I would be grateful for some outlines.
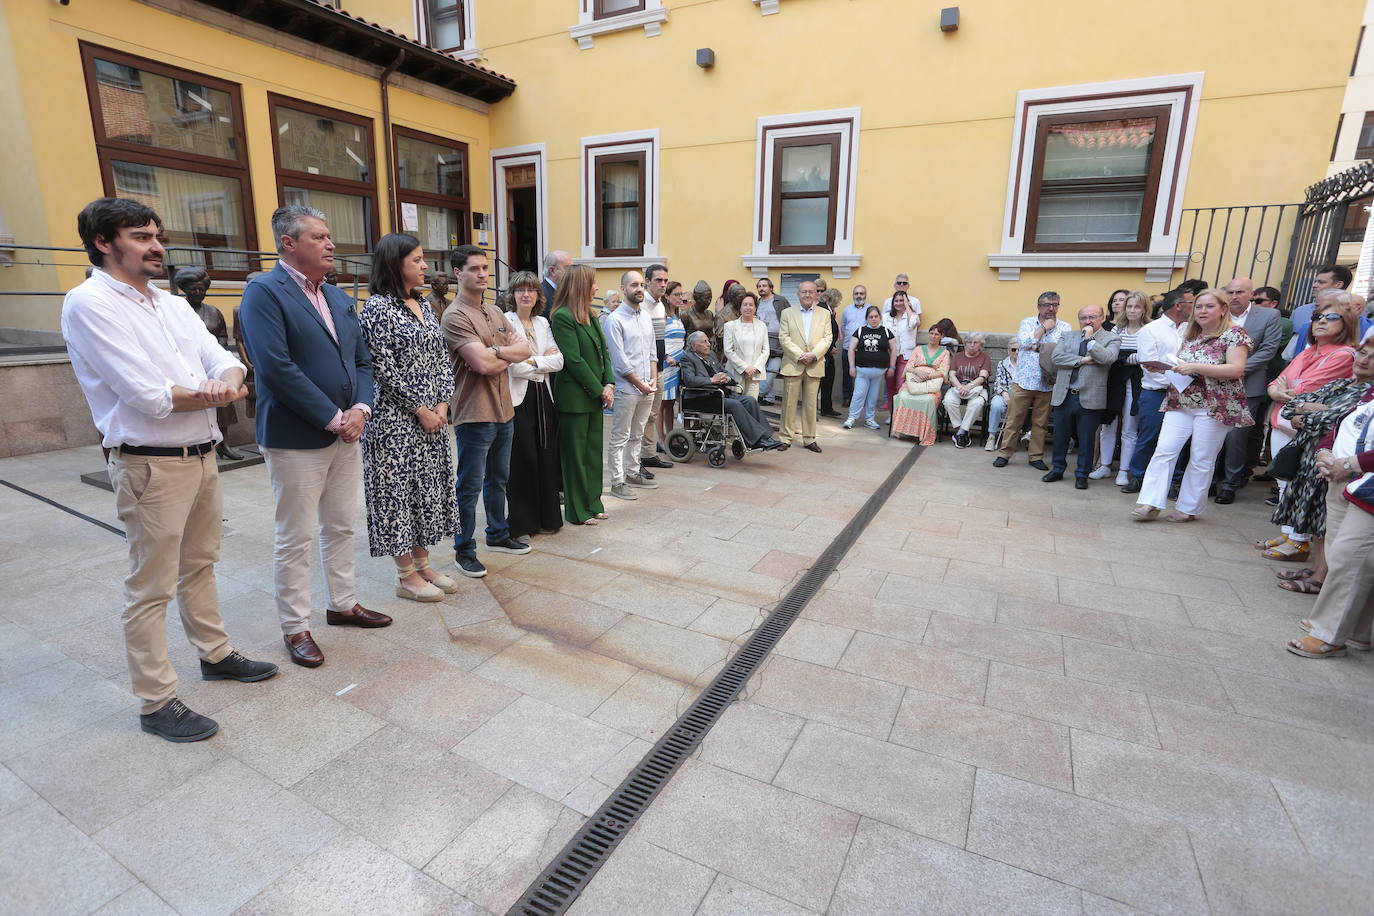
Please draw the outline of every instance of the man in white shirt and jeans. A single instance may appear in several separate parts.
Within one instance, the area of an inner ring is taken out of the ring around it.
[[[1137,407],[1138,419],[1137,440],[1133,454],[1129,457],[1128,482],[1122,489],[1122,493],[1139,493],[1146,470],[1153,455],[1163,420],[1160,408],[1167,394],[1169,383],[1164,373],[1176,360],[1182,341],[1182,333],[1191,313],[1191,298],[1176,291],[1169,294],[1171,298],[1161,316],[1143,327],[1137,335],[1137,361],[1142,368],[1142,389]]]
[[[637,271],[631,270],[622,275],[621,288],[622,304],[606,318],[605,327],[616,390],[611,431],[608,446],[608,463],[611,474],[611,496],[626,500],[637,499],[631,487],[656,488],[656,484],[642,476],[638,459],[643,433],[649,418],[657,385],[655,334],[652,318],[640,307],[644,298],[645,278]]]
[[[214,447],[222,438],[214,408],[246,398],[245,367],[218,344],[186,301],[152,285],[151,279],[163,276],[165,252],[159,240],[162,222],[149,207],[129,199],[101,198],[86,206],[78,217],[78,231],[95,271],[65,297],[61,323],[73,367],[109,456],[109,473],[130,550],[130,572],[125,581],[124,634],[133,691],[142,701],[140,728],[174,742],[197,741],[214,735],[219,724],[190,710],[177,697],[177,675],[169,660],[165,626],[166,608],[175,594],[186,636],[198,651],[203,680],[259,681],[278,673],[276,665],[250,660],[231,647],[220,612],[214,575],[221,537],[221,493]]]

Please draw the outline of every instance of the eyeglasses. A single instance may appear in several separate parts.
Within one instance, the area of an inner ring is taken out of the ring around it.
[[[1331,321],[1343,321],[1345,317],[1338,313],[1323,313],[1325,314],[1314,315],[1312,320],[1314,322],[1322,320]]]
[[[909,281],[902,280],[904,281],[896,281],[895,285],[902,286],[909,286]]]
[[[1277,300],[1267,298],[1259,297],[1255,297],[1250,299],[1250,304],[1262,304],[1268,302],[1277,302]]]

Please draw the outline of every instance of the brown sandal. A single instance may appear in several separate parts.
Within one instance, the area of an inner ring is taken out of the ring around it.
[[[1280,581],[1277,584],[1279,588],[1301,594],[1315,595],[1320,593],[1323,583],[1314,579],[1305,578]]]
[[[1285,647],[1289,652],[1303,657],[1320,659],[1344,656],[1346,652],[1345,646],[1333,646],[1315,637],[1309,635],[1295,640],[1290,640]]]
[[[1281,580],[1288,581],[1295,581],[1307,579],[1311,577],[1315,574],[1315,570],[1311,568],[1305,568],[1298,570],[1284,570],[1276,573],[1276,577]]]

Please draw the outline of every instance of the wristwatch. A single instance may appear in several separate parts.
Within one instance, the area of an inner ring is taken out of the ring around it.
[[[500,357],[500,347],[496,345],[492,345],[490,348],[494,355],[499,359]]]
[[[1358,469],[1352,466],[1351,459],[1347,458],[1342,461],[1342,466],[1348,474],[1354,475]]]

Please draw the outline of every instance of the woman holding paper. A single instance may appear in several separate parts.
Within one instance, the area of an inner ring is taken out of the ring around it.
[[[1183,445],[1191,439],[1191,454],[1174,510],[1165,519],[1176,522],[1193,521],[1202,511],[1218,454],[1230,428],[1253,425],[1242,381],[1252,342],[1242,327],[1233,324],[1224,292],[1210,288],[1197,295],[1177,356],[1179,361],[1166,375],[1170,383],[1164,406],[1166,412],[1155,451],[1146,472],[1133,518],[1141,522],[1155,519],[1167,503],[1169,485]]]

